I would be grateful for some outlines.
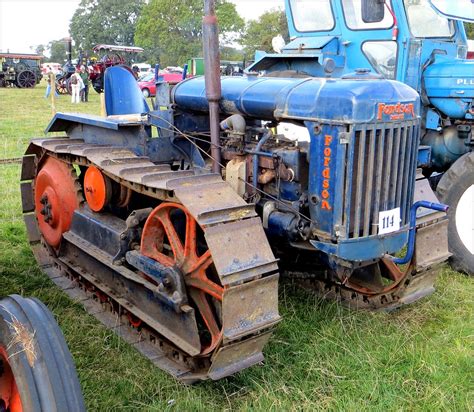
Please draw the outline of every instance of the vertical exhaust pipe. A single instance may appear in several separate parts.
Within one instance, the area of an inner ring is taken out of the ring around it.
[[[220,173],[221,153],[219,146],[220,146],[219,102],[221,98],[220,65],[220,58],[217,19],[215,12],[215,0],[204,0],[203,36],[203,50],[205,69],[205,79],[206,95],[209,105],[210,130],[211,134],[211,153],[213,160],[212,167],[212,171],[216,173]]]

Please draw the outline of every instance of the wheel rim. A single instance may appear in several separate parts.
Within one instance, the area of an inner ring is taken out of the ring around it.
[[[474,218],[473,214],[474,196],[474,185],[471,185],[460,197],[456,210],[455,219],[457,232],[462,243],[471,254],[474,254]]]
[[[48,158],[45,162],[38,174],[35,180],[35,211],[40,231],[45,239],[46,243],[55,248],[59,246],[63,233],[69,229],[71,223],[74,210],[78,208],[79,204],[78,194],[73,176],[73,170],[63,162],[53,158]]]
[[[196,221],[182,205],[171,203],[167,203],[159,206],[151,213],[146,222],[143,230],[141,246],[141,253],[146,256],[157,261],[165,266],[174,268],[182,274],[189,296],[193,301],[201,320],[200,325],[201,344],[202,344],[201,354],[205,355],[211,352],[218,344],[222,337],[222,323],[220,315],[224,289],[220,284],[215,272],[212,256],[203,238],[202,231]]]
[[[0,346],[0,411],[4,410],[11,412],[22,412],[23,408],[22,407],[20,395],[18,389],[13,372],[11,368],[8,355],[4,347]]]

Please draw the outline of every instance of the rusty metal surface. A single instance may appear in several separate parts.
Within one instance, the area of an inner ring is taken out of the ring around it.
[[[224,347],[219,350],[213,359],[212,365],[209,371],[209,377],[214,380],[217,380],[234,374],[240,370],[244,369],[263,361],[264,358],[262,352],[263,348],[267,343],[272,333],[265,333],[255,337],[251,338],[242,342]]]
[[[448,248],[448,219],[445,218],[430,225],[426,225],[417,229],[415,245],[415,260],[417,270],[421,270],[441,263],[447,260],[451,255]]]
[[[238,339],[262,329],[262,328],[272,326],[281,320],[278,311],[278,275],[273,275],[227,289],[224,293],[224,303],[222,309],[224,344],[227,341]]]
[[[23,213],[31,212],[34,210],[35,206],[33,193],[32,184],[31,182],[23,182],[20,186],[22,203],[22,207]]]
[[[35,162],[36,160],[36,156],[32,155],[26,155],[28,156],[23,156],[22,160],[21,181],[30,180],[32,180],[35,176],[36,166]]]
[[[253,279],[262,274],[278,270],[277,262],[270,247],[259,218],[253,218],[209,227],[206,231],[205,236],[210,250],[214,257],[214,261],[223,285],[229,285]]]

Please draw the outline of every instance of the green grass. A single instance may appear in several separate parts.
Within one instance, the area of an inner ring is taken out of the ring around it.
[[[410,411],[473,411],[474,401],[474,280],[445,268],[438,280],[436,294],[393,314],[347,311],[336,304],[319,300],[310,294],[284,284],[280,289],[280,309],[283,319],[265,351],[266,359],[264,366],[251,368],[233,377],[217,382],[208,382],[192,387],[185,387],[157,369],[120,339],[107,330],[59,291],[37,267],[26,240],[21,214],[19,194],[19,165],[0,165],[0,296],[16,293],[41,298],[54,313],[63,330],[76,363],[88,410],[95,411],[138,410],[142,411],[255,410],[264,411],[279,410]],[[41,136],[51,117],[48,101],[43,99],[44,87],[32,90],[0,89],[0,157],[20,157],[29,138]],[[99,98],[92,91],[90,104],[72,106],[66,97],[61,97],[57,104],[59,111],[99,112]]]

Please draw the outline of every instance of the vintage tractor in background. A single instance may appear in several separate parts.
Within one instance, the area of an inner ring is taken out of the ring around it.
[[[41,59],[44,57],[40,55],[28,54],[6,53],[0,53],[0,87],[15,86],[21,88],[34,88],[41,80]]]
[[[81,412],[85,411],[84,402],[74,363],[63,336],[51,312],[37,299],[26,298],[16,295],[12,295],[0,300],[0,411],[7,412],[37,411],[39,412],[56,411]]]
[[[104,75],[106,117],[57,112],[46,132],[63,132],[66,136],[32,140],[23,158],[21,191],[24,216],[31,247],[41,268],[66,292],[158,366],[182,381],[217,380],[263,361],[262,351],[280,317],[278,310],[279,273],[325,297],[367,310],[392,310],[431,294],[439,265],[448,259],[446,206],[414,197],[421,127],[419,94],[408,86],[358,69],[339,78],[301,76],[284,65],[267,76],[220,77],[217,22],[213,1],[205,0],[203,28],[206,75],[185,80],[173,87],[164,82],[159,83],[154,108],[149,108],[132,73],[121,65],[107,68]],[[296,52],[288,56],[309,63],[322,58],[319,53],[309,56]],[[424,210],[424,218],[416,220],[419,209]],[[337,64],[325,63],[327,69]]]
[[[92,64],[92,69],[90,72],[89,77],[92,83],[94,90],[98,93],[102,93],[104,89],[104,74],[107,68],[118,65],[131,66],[134,60],[132,56],[143,52],[143,49],[139,47],[129,46],[121,46],[101,44],[95,46],[93,50],[96,54],[101,56],[100,59]]]
[[[80,55],[78,60],[78,64],[73,64],[72,59],[72,38],[64,38],[63,41],[65,42],[66,50],[66,61],[62,68],[61,73],[56,74],[56,90],[58,94],[71,94],[71,85],[69,79],[75,72],[78,65],[80,66],[82,60],[82,56]]]
[[[423,176],[428,178],[439,199],[450,206],[449,241],[453,268],[474,275],[474,139],[472,131],[474,123],[474,60],[466,60],[467,44],[465,31],[462,20],[474,22],[474,7],[471,0],[446,1],[442,0],[374,0],[363,2],[364,8],[360,8],[361,0],[312,1],[286,0],[286,9],[291,40],[278,54],[258,53],[257,60],[249,69],[270,76],[285,72],[294,77],[315,77],[336,78],[347,75],[360,68],[365,68],[373,73],[366,73],[367,78],[377,76],[400,81],[410,86],[421,95],[421,144],[420,161],[418,165],[422,171],[417,178],[419,191],[427,193]],[[381,115],[391,109],[383,109]]]

